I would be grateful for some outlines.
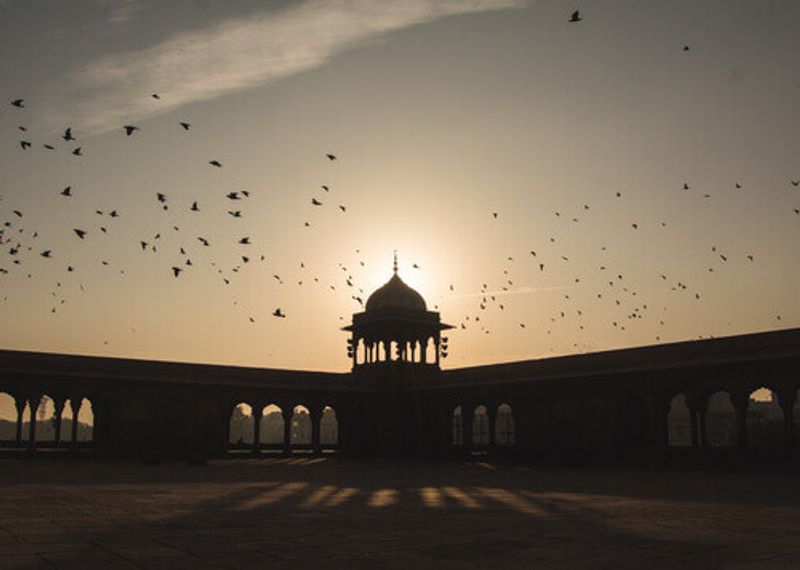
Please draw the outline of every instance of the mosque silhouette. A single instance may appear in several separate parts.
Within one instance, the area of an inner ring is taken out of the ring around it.
[[[521,458],[622,458],[659,456],[677,447],[694,454],[716,453],[709,448],[730,448],[731,452],[747,453],[755,447],[785,451],[795,447],[800,429],[800,329],[795,329],[500,364],[443,370],[439,364],[450,348],[445,332],[453,327],[441,321],[439,312],[429,311],[423,297],[401,280],[396,263],[390,280],[368,297],[364,311],[353,315],[346,349],[353,366],[348,374],[207,365],[0,350],[0,390],[13,398],[17,413],[15,432],[2,445],[33,453],[40,451],[89,452],[105,457],[202,461],[231,454],[306,453],[435,457],[481,455]],[[758,401],[750,397],[759,390],[772,396]],[[66,409],[70,409],[70,429],[62,429]],[[89,436],[78,438],[79,425]],[[45,404],[52,413],[42,419]]]

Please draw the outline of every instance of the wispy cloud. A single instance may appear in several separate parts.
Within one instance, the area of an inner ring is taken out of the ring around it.
[[[210,28],[180,33],[154,46],[138,51],[101,57],[69,77],[58,101],[54,101],[52,111],[56,117],[69,117],[70,124],[79,124],[84,132],[102,132],[125,122],[137,120],[169,111],[186,104],[211,99],[234,91],[259,85],[322,65],[340,52],[388,32],[454,15],[520,7],[524,0],[307,0],[278,11],[268,11],[256,16],[225,22]],[[156,105],[146,96],[150,93],[160,93],[164,98]]]

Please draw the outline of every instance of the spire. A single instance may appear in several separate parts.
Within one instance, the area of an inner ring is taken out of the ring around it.
[[[398,267],[397,250],[394,250],[393,272],[396,275],[398,271]]]

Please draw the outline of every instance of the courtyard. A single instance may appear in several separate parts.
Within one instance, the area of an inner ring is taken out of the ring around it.
[[[800,568],[800,490],[793,475],[690,471],[661,472],[600,469],[572,470],[477,462],[404,462],[310,457],[219,460],[204,466],[173,464],[150,466],[133,463],[54,459],[0,460],[0,553],[0,568],[321,568],[641,568]]]

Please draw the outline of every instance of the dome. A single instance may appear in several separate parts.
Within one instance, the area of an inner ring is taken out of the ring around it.
[[[366,303],[366,311],[372,311],[384,309],[408,309],[422,311],[426,311],[426,304],[422,296],[416,291],[403,282],[401,278],[395,272],[391,279],[385,284],[370,295]]]

